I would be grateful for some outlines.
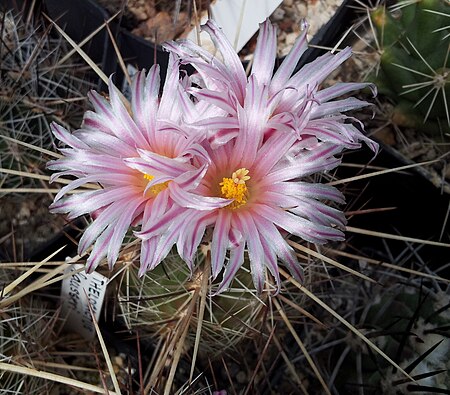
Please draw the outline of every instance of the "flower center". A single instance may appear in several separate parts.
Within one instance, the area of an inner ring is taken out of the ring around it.
[[[245,168],[241,168],[232,173],[231,178],[223,178],[220,184],[222,197],[229,199],[234,199],[234,201],[227,206],[228,208],[235,209],[247,203],[249,193],[247,188],[246,183],[250,178],[248,175],[249,171]]]
[[[156,184],[147,189],[146,194],[148,196],[153,198],[157,196],[157,195],[168,187],[168,185],[169,181],[167,181],[162,183]],[[148,174],[144,174],[143,178],[149,181],[154,180],[154,176]]]

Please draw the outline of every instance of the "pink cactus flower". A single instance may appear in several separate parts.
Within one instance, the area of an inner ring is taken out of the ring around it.
[[[78,254],[84,254],[93,243],[93,248],[87,260],[86,271],[91,273],[105,256],[111,268],[116,262],[124,237],[132,224],[153,222],[171,208],[174,203],[171,194],[172,189],[176,194],[196,188],[209,163],[207,152],[194,138],[188,138],[171,130],[167,125],[187,125],[186,121],[196,121],[196,114],[207,114],[208,110],[203,103],[199,105],[199,112],[183,90],[179,80],[178,62],[171,56],[163,94],[159,99],[159,66],[153,66],[146,77],[144,72],[139,72],[134,79],[130,113],[117,90],[110,80],[109,87],[109,101],[94,91],[89,96],[95,110],[86,112],[81,129],[71,133],[61,126],[53,122],[52,129],[55,136],[69,147],[61,149],[64,158],[49,162],[48,169],[59,171],[52,176],[52,182],[62,176],[75,176],[74,180],[60,190],[50,208],[53,213],[68,213],[68,218],[72,219],[85,214],[91,214],[94,220],[84,233],[78,245]],[[99,185],[98,189],[61,197],[87,183]],[[203,204],[218,207],[228,202],[224,199],[207,198]],[[154,247],[155,239],[142,242],[143,255]],[[147,268],[144,262],[143,269]]]
[[[214,22],[208,22],[204,28],[211,36],[222,55],[223,62],[191,42],[169,43],[165,46],[185,63],[191,63],[199,72],[191,78],[180,79],[177,64],[172,55],[169,70],[162,97],[158,101],[159,83],[157,66],[151,69],[145,81],[143,73],[139,73],[134,81],[131,114],[127,111],[115,87],[110,83],[110,102],[94,93],[90,96],[96,111],[87,113],[82,128],[72,134],[57,125],[53,125],[55,136],[72,148],[61,150],[65,157],[49,163],[49,169],[60,171],[53,178],[68,175],[77,177],[57,195],[52,207],[53,212],[69,213],[69,219],[85,214],[99,213],[80,241],[79,252],[83,253],[95,242],[87,263],[89,272],[106,256],[111,267],[116,260],[124,237],[130,225],[141,224],[141,230],[134,232],[141,240],[141,274],[159,264],[174,246],[192,270],[200,242],[210,239],[212,278],[216,279],[222,272],[221,282],[214,292],[220,293],[228,287],[248,254],[253,281],[258,292],[263,292],[267,268],[280,288],[278,260],[284,263],[294,277],[301,281],[303,274],[294,251],[287,242],[288,235],[294,235],[308,242],[322,244],[330,240],[342,240],[346,221],[343,212],[324,203],[344,203],[343,195],[334,187],[311,182],[309,176],[331,170],[339,165],[342,150],[359,148],[364,141],[376,152],[378,146],[358,130],[351,122],[356,120],[341,113],[370,104],[354,98],[335,100],[338,96],[372,85],[351,83],[337,84],[324,90],[319,88],[325,77],[351,55],[348,48],[335,55],[329,53],[320,57],[291,76],[299,59],[307,48],[306,31],[300,36],[291,52],[273,75],[276,53],[276,30],[267,20],[261,27],[251,75],[247,78],[242,65],[231,45]],[[98,183],[102,189],[77,194],[60,200],[62,195],[87,183]]]
[[[320,85],[330,73],[351,56],[351,48],[347,47],[337,54],[327,53],[308,64],[292,75],[299,60],[308,47],[306,39],[307,25],[290,52],[273,75],[276,58],[276,28],[267,20],[261,25],[250,74],[247,79],[242,63],[230,43],[217,25],[211,20],[202,27],[204,31],[208,32],[223,58],[223,62],[191,41],[185,40],[165,44],[166,49],[178,54],[182,62],[193,64],[202,80],[198,83],[203,88],[191,88],[190,92],[200,100],[208,101],[226,112],[225,116],[204,118],[198,123],[198,127],[208,128],[208,137],[213,146],[223,144],[230,139],[237,138],[243,139],[242,129],[247,128],[249,133],[259,139],[253,148],[253,156],[268,132],[290,130],[300,139],[304,136],[312,135],[321,140],[351,149],[360,148],[359,140],[367,143],[373,151],[377,151],[377,144],[365,136],[350,121],[357,121],[341,113],[366,106],[370,103],[352,97],[340,100],[330,101],[344,94],[367,87],[371,88],[375,95],[375,87],[369,83],[338,83],[328,88],[320,90]]]
[[[276,54],[276,30],[267,20],[261,27],[251,73],[247,79],[242,64],[232,47],[215,23],[210,21],[203,27],[211,36],[222,55],[223,62],[190,41],[174,42],[165,45],[167,49],[178,54],[183,62],[192,64],[198,71],[197,87],[188,90],[199,100],[216,106],[226,114],[204,119],[190,125],[204,131],[206,138],[202,144],[209,156],[211,163],[197,188],[176,199],[178,206],[169,211],[157,223],[143,223],[142,231],[136,234],[144,240],[160,235],[159,243],[151,257],[151,267],[164,258],[175,243],[181,256],[190,265],[207,229],[212,228],[211,258],[213,280],[225,269],[217,293],[227,288],[244,261],[244,255],[247,250],[254,283],[258,292],[263,290],[267,268],[279,286],[278,259],[282,261],[297,279],[302,280],[302,269],[284,236],[291,234],[313,243],[323,244],[329,240],[344,240],[342,231],[346,222],[342,212],[325,204],[321,201],[344,203],[342,194],[330,186],[308,182],[307,176],[333,169],[341,162],[336,156],[346,149],[359,148],[363,140],[376,152],[377,145],[361,133],[342,112],[366,106],[370,103],[353,98],[329,101],[342,94],[371,85],[369,84],[339,84],[320,91],[319,86],[328,74],[351,55],[348,48],[336,55],[327,53],[291,76],[296,64],[307,47],[306,31],[300,36],[291,52],[272,77]],[[214,197],[233,200],[227,206],[218,208],[208,208],[200,203],[199,197]]]
[[[308,137],[298,142],[294,134],[285,132],[273,134],[261,144],[254,157],[247,155],[257,141],[248,134],[246,146],[241,146],[238,137],[217,148],[205,147],[211,160],[208,170],[196,189],[182,196],[174,197],[177,204],[158,221],[144,223],[141,231],[136,234],[144,240],[159,237],[155,251],[149,258],[151,268],[165,257],[175,243],[182,258],[191,265],[199,245],[208,227],[212,227],[211,260],[213,278],[217,277],[225,266],[222,282],[216,292],[220,292],[227,288],[244,261],[244,251],[248,251],[252,276],[258,292],[262,291],[265,279],[265,268],[269,270],[279,285],[277,260],[280,259],[298,280],[302,280],[302,271],[293,249],[288,244],[283,235],[292,234],[310,242],[322,244],[329,240],[344,240],[342,230],[345,224],[345,218],[342,212],[325,204],[321,200],[343,203],[343,195],[333,187],[300,180],[311,174],[332,169],[338,165],[339,160],[333,156],[343,150],[342,146],[319,142],[315,137]],[[226,199],[231,203],[219,208],[208,207],[200,201],[200,197],[216,197]]]

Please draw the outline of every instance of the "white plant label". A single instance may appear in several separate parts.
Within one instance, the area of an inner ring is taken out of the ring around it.
[[[224,33],[233,45],[238,53],[259,28],[259,24],[272,14],[275,9],[279,6],[282,0],[217,0],[210,5],[212,17],[222,29]],[[214,47],[207,33],[201,33],[201,45],[212,52]],[[197,35],[195,27],[188,35],[188,39],[197,42]],[[202,25],[208,20],[206,14],[201,20]]]
[[[87,275],[83,270],[64,279],[62,283],[61,295],[62,305],[62,317],[67,317],[65,327],[72,332],[76,332],[87,339],[92,339],[95,335],[95,329],[90,312],[89,303],[98,322],[108,282],[108,278],[96,272]],[[75,272],[85,266],[80,264],[72,264],[65,270],[64,274]]]

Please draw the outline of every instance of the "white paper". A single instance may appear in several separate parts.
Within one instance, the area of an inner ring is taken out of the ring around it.
[[[279,6],[282,0],[216,0],[211,6],[211,11],[212,17],[222,29],[226,36],[233,45],[238,53],[250,39],[259,30],[259,24],[272,14],[275,9]],[[202,46],[209,50],[213,46],[208,34],[203,32],[200,35]],[[197,42],[197,34],[195,28],[188,35],[188,39]],[[201,23],[204,24],[207,20],[206,16],[202,18]]]
[[[89,302],[94,313],[95,318],[98,322],[108,282],[108,278],[96,272],[87,275],[83,270],[70,276],[64,279],[62,283],[61,295],[62,305],[62,317],[67,317],[65,327],[72,332],[76,332],[86,339],[92,339],[95,335],[95,330],[91,315],[89,308]],[[73,264],[65,270],[65,274],[76,271],[84,266],[80,264]]]

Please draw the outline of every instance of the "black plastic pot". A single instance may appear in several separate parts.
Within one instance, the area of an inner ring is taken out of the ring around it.
[[[79,43],[110,18],[109,14],[93,0],[42,0],[35,2],[28,0],[6,0],[5,5],[19,9],[33,5],[40,8],[68,34],[75,42]],[[121,54],[124,60],[139,69],[144,68],[148,69],[157,62],[161,67],[161,77],[163,81],[168,61],[168,53],[164,51],[162,47],[135,35],[118,25],[117,21],[112,21],[109,25],[112,31]],[[83,50],[98,64],[106,75],[116,74],[115,79],[119,84],[123,77],[112,42],[106,29],[102,30],[83,46]],[[345,0],[327,24],[323,26],[310,42],[312,46],[331,47],[335,45],[345,30],[349,27],[354,15],[353,0]],[[295,71],[299,69],[305,64],[311,62],[325,50],[311,47],[304,54],[297,65]],[[282,63],[282,57],[278,63]]]
[[[339,188],[345,193],[347,200],[345,211],[355,211],[367,209],[386,209],[365,214],[347,215],[349,222],[348,226],[379,232],[425,240],[440,241],[444,243],[450,243],[449,227],[443,228],[447,211],[450,203],[449,195],[443,194],[424,177],[413,168],[398,172],[393,172],[345,184]],[[449,248],[402,241],[347,232],[346,238],[350,251],[386,262],[394,262],[420,270],[425,263],[432,271],[437,271],[450,262]],[[349,152],[345,155],[344,162],[364,166],[368,164],[381,168],[392,169],[405,165],[404,161],[382,147],[379,154],[374,159],[370,150],[364,149],[359,151]],[[337,171],[337,179],[343,179],[353,177],[356,172],[354,167],[340,166]],[[439,272],[442,277],[448,278],[449,270]],[[375,170],[364,170],[363,173],[369,173]]]

